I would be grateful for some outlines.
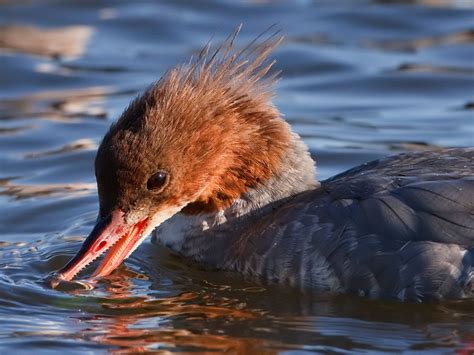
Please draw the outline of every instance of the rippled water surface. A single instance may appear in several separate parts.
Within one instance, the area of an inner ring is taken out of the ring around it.
[[[46,352],[123,351],[225,351],[246,353],[380,351],[416,350],[422,352],[474,349],[474,302],[468,301],[431,305],[401,304],[350,297],[310,296],[294,291],[242,281],[238,276],[199,270],[170,255],[166,250],[145,242],[122,267],[92,290],[78,288],[51,290],[43,279],[62,265],[74,254],[95,221],[98,207],[92,161],[101,136],[134,95],[160,76],[168,67],[198,51],[212,36],[217,43],[243,21],[244,27],[239,44],[250,40],[274,22],[286,33],[285,43],[274,54],[283,77],[277,88],[276,103],[297,132],[301,134],[318,162],[321,179],[363,162],[397,152],[441,146],[474,146],[474,9],[470,1],[275,1],[50,1],[0,1],[0,353],[39,350]]]

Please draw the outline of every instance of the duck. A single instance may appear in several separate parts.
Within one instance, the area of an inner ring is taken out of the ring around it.
[[[237,273],[248,279],[317,293],[358,295],[371,298],[418,302],[472,297],[474,292],[474,149],[469,147],[407,152],[363,164],[325,180],[317,180],[316,166],[305,143],[292,129],[272,102],[275,84],[279,76],[269,55],[283,42],[279,32],[259,37],[243,48],[235,44],[240,27],[216,48],[206,45],[196,58],[172,68],[131,102],[105,135],[97,151],[95,166],[99,200],[97,223],[76,255],[54,275],[55,284],[71,280],[101,255],[106,254],[90,278],[96,280],[109,275],[151,234],[153,244],[163,245],[182,258],[207,269]]]

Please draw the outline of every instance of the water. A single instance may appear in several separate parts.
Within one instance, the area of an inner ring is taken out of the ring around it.
[[[474,146],[474,8],[470,1],[278,1],[52,1],[0,1],[0,10],[0,236],[0,352],[35,352],[182,351],[223,351],[256,353],[394,351],[447,352],[474,349],[474,301],[465,301],[426,305],[401,304],[350,297],[310,296],[291,290],[245,282],[235,275],[202,271],[170,255],[165,249],[146,243],[118,270],[92,290],[74,288],[51,291],[43,279],[62,265],[74,254],[96,219],[97,202],[93,165],[95,151],[103,133],[133,97],[175,63],[185,60],[213,36],[218,43],[241,22],[245,23],[240,43],[247,42],[273,23],[284,30],[287,39],[274,55],[283,74],[275,102],[296,131],[304,137],[318,163],[321,179],[363,162],[397,152],[441,146]]]

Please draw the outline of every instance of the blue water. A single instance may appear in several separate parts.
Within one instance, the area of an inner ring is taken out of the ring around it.
[[[474,302],[464,301],[427,305],[410,305],[352,297],[312,296],[285,289],[247,282],[234,275],[199,270],[170,255],[165,249],[146,243],[118,270],[93,290],[51,290],[43,279],[61,266],[75,253],[95,221],[98,206],[93,168],[94,153],[103,134],[135,95],[157,79],[165,70],[195,53],[212,37],[217,44],[241,23],[245,24],[238,43],[246,43],[274,23],[285,32],[285,41],[275,53],[276,69],[282,71],[275,102],[295,130],[304,138],[317,162],[319,178],[325,178],[363,162],[398,152],[444,146],[474,146],[474,4],[470,1],[328,1],[50,1],[0,1],[0,353],[42,352],[189,351],[257,353],[393,351],[446,352],[474,349]]]

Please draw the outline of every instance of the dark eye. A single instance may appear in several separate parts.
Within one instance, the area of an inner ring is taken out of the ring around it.
[[[169,181],[169,175],[166,171],[160,170],[159,170],[150,177],[147,182],[147,186],[148,190],[155,192],[160,192],[165,188]]]

